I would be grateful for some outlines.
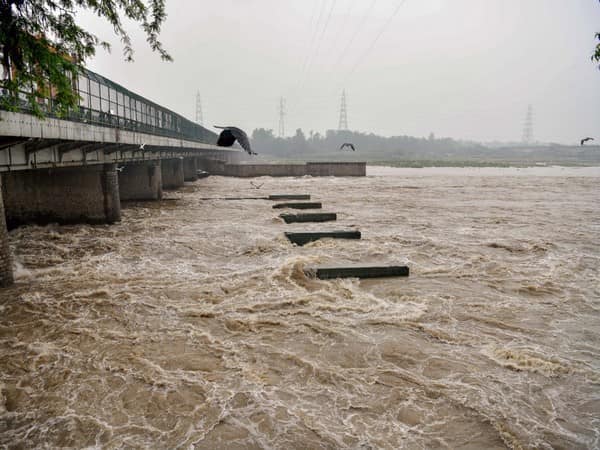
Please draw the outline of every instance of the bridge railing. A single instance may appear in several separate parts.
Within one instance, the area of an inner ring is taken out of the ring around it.
[[[218,140],[216,134],[196,123],[135,93],[112,81],[90,70],[84,69],[78,75],[73,84],[75,90],[79,97],[79,107],[69,111],[67,117],[59,117],[68,120],[157,135],[184,139],[213,144]],[[40,97],[36,99],[36,105],[44,114],[50,117],[58,117],[56,106],[50,95],[49,99]],[[17,104],[12,106],[22,112],[33,113],[33,109],[28,100],[28,92],[19,92],[17,98]],[[0,90],[0,96],[10,96],[9,92],[5,90]]]

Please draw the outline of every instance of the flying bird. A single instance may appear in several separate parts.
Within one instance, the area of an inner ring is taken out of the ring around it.
[[[582,146],[586,143],[584,142],[590,141],[595,139],[591,137],[587,137],[583,139],[581,139],[580,144]]]
[[[257,153],[253,152],[251,148],[249,140],[247,134],[242,130],[236,127],[230,126],[216,126],[214,127],[220,129],[224,130],[220,133],[216,146],[231,147],[236,140],[247,153],[251,155],[256,155]]]
[[[353,144],[351,143],[344,143],[340,146],[340,150],[342,150],[346,147],[348,147],[353,151],[355,151],[355,148]]]
[[[146,144],[144,143],[142,143],[139,148],[140,150],[144,150],[144,148]]]
[[[258,189],[260,189],[264,184],[265,183],[259,184],[254,184],[251,180],[250,183],[251,184],[253,188]]]

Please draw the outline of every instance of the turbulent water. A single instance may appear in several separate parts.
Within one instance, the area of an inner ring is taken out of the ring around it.
[[[493,449],[508,448],[571,449],[600,448],[600,169],[371,169],[365,178],[264,178],[252,180],[258,191],[245,179],[212,177],[190,184],[162,201],[124,205],[121,224],[109,226],[29,226],[10,231],[17,284],[0,292],[0,446],[11,448],[266,448],[281,449],[352,448]],[[220,200],[215,198],[265,195],[277,193],[309,193],[323,204],[324,212],[338,212],[338,223],[285,225],[268,200]],[[320,281],[305,277],[303,269],[322,263],[406,263],[411,269],[410,278]],[[297,248],[283,237],[284,230],[361,229],[363,240],[324,240]]]

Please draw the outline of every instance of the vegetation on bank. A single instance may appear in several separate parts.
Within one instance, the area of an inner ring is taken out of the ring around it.
[[[385,137],[369,133],[329,130],[323,135],[312,131],[307,135],[299,128],[293,137],[275,137],[272,130],[256,129],[252,134],[252,146],[261,155],[261,159],[291,162],[296,161],[365,161],[371,164],[405,167],[520,167],[540,165],[585,166],[600,165],[600,146],[596,145],[582,146],[578,145],[542,144],[527,145],[523,144],[512,144],[489,146],[477,142],[456,140],[449,138],[436,138],[433,133],[426,137],[401,136]],[[340,146],[346,142],[352,142],[357,151],[341,150]]]
[[[377,166],[412,168],[441,167],[515,167],[519,168],[532,167],[559,166],[572,167],[579,167],[598,166],[600,163],[583,163],[563,162],[559,161],[546,163],[535,163],[523,161],[476,161],[472,160],[468,161],[432,160],[406,160],[402,161],[367,161],[368,165]]]

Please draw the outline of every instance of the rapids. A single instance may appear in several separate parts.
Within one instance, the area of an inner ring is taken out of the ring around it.
[[[122,222],[109,226],[27,226],[10,231],[16,286],[0,291],[0,448],[104,448],[437,449],[581,449],[600,448],[600,172],[599,168],[465,169],[399,169],[370,167],[364,178],[261,178],[255,190],[246,179],[211,177],[166,194],[164,201],[123,204]],[[307,192],[323,204],[323,212],[338,212],[338,223],[285,225],[268,200],[217,200],[216,198]],[[326,262],[409,264],[410,278],[320,281],[305,277],[303,268]],[[361,229],[361,241],[324,240],[296,248],[283,237],[283,230]]]

